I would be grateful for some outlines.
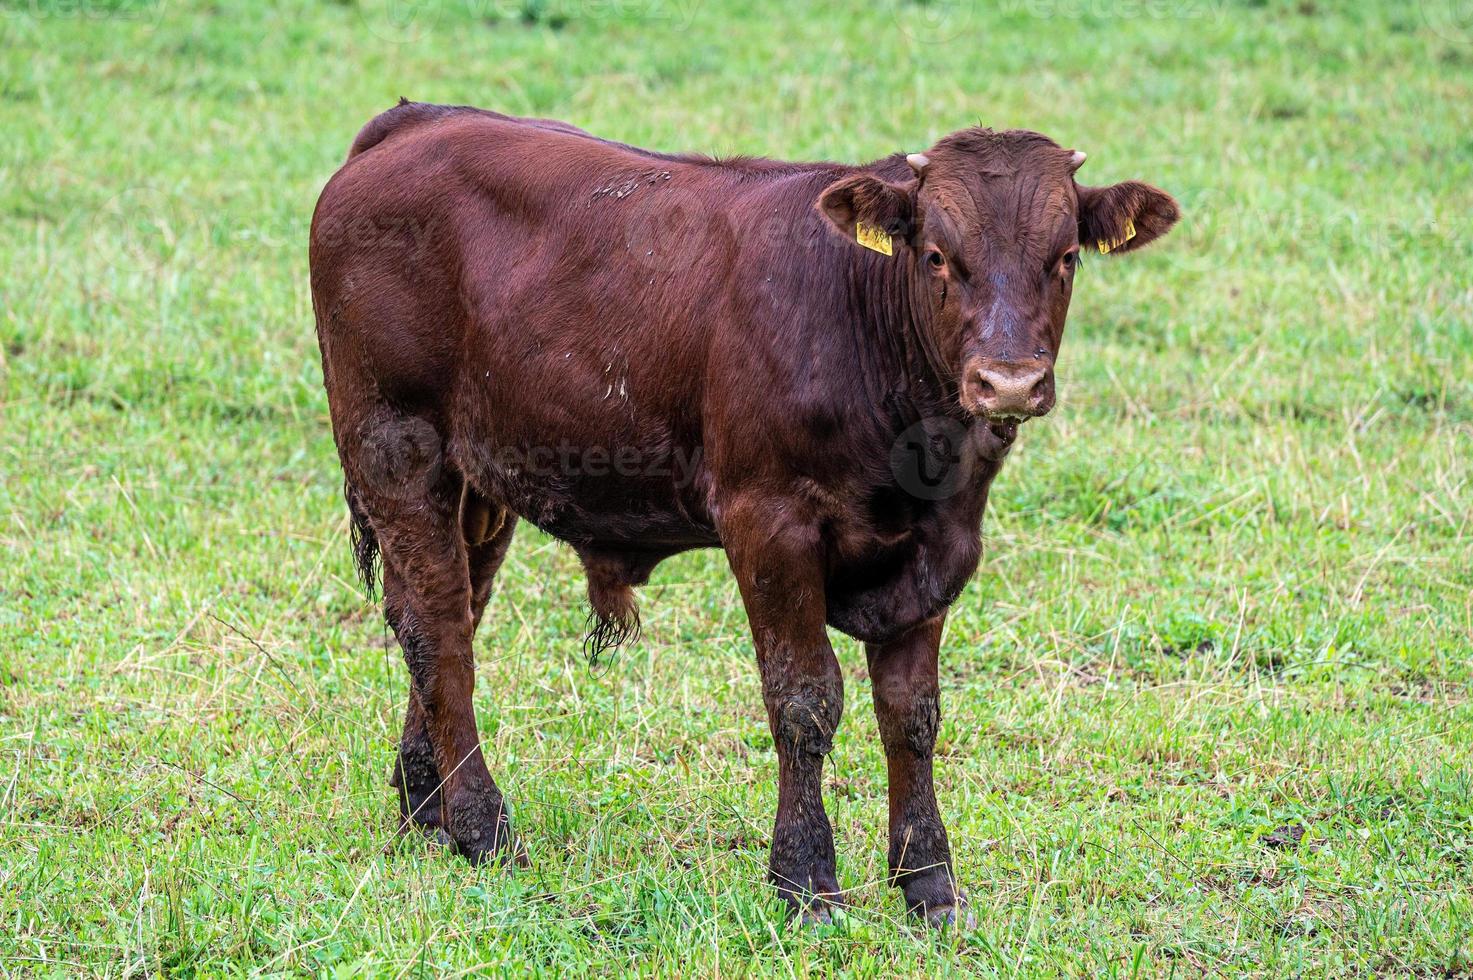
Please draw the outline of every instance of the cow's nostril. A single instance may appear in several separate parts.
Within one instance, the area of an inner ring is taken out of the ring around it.
[[[985,375],[979,373],[977,380],[977,387],[979,396],[983,398],[988,398],[995,395],[995,390],[992,384]]]

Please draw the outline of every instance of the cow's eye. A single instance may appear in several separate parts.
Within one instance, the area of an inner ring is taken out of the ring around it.
[[[931,269],[937,271],[943,270],[946,264],[944,257],[939,250],[929,250],[926,256],[926,262]]]
[[[1078,251],[1074,250],[1064,254],[1062,261],[1062,269],[1065,274],[1072,272],[1076,267],[1078,259]]]

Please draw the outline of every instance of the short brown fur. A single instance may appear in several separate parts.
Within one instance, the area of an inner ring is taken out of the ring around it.
[[[1040,134],[969,129],[942,139],[920,159],[897,154],[864,166],[661,154],[599,139],[565,123],[405,102],[370,121],[323,192],[313,219],[310,278],[329,403],[355,530],[355,554],[369,583],[381,550],[385,611],[410,669],[413,691],[395,776],[405,825],[442,830],[468,858],[525,857],[481,752],[472,707],[472,638],[519,518],[572,545],[585,565],[594,613],[593,652],[638,630],[633,591],[663,558],[694,547],[724,548],[748,613],[778,758],[778,806],[769,872],[780,894],[811,919],[842,900],[821,793],[821,764],[841,719],[843,678],[825,631],[831,626],[865,642],[890,780],[890,869],[911,910],[935,922],[955,920],[964,906],[932,786],[932,753],[940,717],[937,656],[945,614],[977,567],[986,494],[1024,418],[1047,413],[1078,250],[1136,229],[1123,253],[1161,236],[1178,217],[1170,196],[1142,183],[1093,188],[1074,182],[1075,156]],[[856,223],[876,224],[892,237],[890,257],[855,244]],[[960,474],[938,493],[932,475]]]

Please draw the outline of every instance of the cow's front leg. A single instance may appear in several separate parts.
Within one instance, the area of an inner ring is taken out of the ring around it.
[[[783,526],[780,515],[769,512],[726,524],[722,534],[744,601],[754,638],[765,704],[778,758],[778,805],[770,856],[769,876],[779,893],[806,922],[829,922],[831,907],[845,901],[837,882],[833,835],[822,801],[822,767],[841,717],[843,701],[842,675],[824,629],[824,594],[819,538],[814,528]]]
[[[887,760],[889,787],[889,866],[892,883],[902,889],[908,910],[936,925],[972,920],[963,894],[956,884],[947,834],[941,819],[933,786],[933,752],[939,725],[938,651],[944,616],[919,625],[891,642],[866,645],[876,716]]]

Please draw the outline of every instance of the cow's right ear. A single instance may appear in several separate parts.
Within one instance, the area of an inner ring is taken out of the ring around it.
[[[818,207],[830,223],[850,240],[890,255],[889,239],[898,238],[903,241],[909,238],[914,224],[914,196],[916,180],[904,185],[889,182],[869,174],[860,173],[844,178],[828,186],[819,197]]]

